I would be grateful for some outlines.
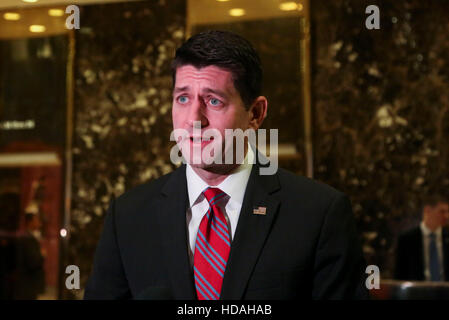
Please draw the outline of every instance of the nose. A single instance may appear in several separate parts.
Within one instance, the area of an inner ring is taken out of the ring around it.
[[[205,104],[203,102],[200,98],[196,98],[194,102],[190,106],[188,115],[187,120],[187,124],[189,128],[193,128],[195,122],[200,122],[201,124],[201,128],[206,127],[208,124],[208,120],[204,113]]]

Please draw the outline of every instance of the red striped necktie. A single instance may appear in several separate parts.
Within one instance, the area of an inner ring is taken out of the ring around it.
[[[230,250],[230,239],[228,226],[223,212],[217,204],[227,196],[224,192],[217,188],[208,187],[203,192],[209,204],[209,209],[203,218],[200,224],[196,239],[194,257],[194,274],[196,291],[199,300],[218,300],[220,296],[223,279]]]

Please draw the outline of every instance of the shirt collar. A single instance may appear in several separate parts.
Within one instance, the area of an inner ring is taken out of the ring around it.
[[[429,236],[432,232],[428,227],[427,227],[423,221],[422,221],[420,225],[421,229],[423,233],[426,237]],[[442,232],[442,227],[440,227],[433,231],[433,232],[437,237],[440,237]]]
[[[248,151],[244,162],[232,173],[225,178],[219,185],[215,186],[220,189],[228,195],[232,201],[242,205],[244,195],[251,171],[254,160],[254,152],[248,143]],[[204,180],[203,181],[188,163],[186,166],[186,174],[188,191],[190,207],[194,206],[200,199],[200,196],[203,190],[209,186]]]

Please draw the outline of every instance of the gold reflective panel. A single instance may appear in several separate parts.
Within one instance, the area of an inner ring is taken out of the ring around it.
[[[232,0],[228,1],[210,0],[188,0],[187,11],[187,37],[199,32],[212,29],[231,31],[241,35],[250,41],[258,52],[261,58],[264,72],[263,93],[268,99],[268,115],[262,128],[269,129],[279,129],[279,146],[278,151],[280,166],[311,177],[313,172],[310,87],[309,26],[309,1],[296,1],[264,0],[257,1],[251,0]]]
[[[19,8],[14,10],[6,9],[0,12],[0,39],[9,39],[26,38],[48,36],[53,36],[67,34],[68,30],[65,28],[65,24],[67,16],[65,13],[65,7],[57,6],[52,7]],[[64,13],[61,15],[56,15],[55,12]],[[52,13],[50,16],[50,9]]]
[[[65,26],[65,7],[51,6],[0,10],[0,283],[0,299],[58,299],[64,272],[60,265],[67,239],[67,228],[69,208],[67,199],[69,190],[71,163],[70,159],[72,108],[72,80],[73,35]]]

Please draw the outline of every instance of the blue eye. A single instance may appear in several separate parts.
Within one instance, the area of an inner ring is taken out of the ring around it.
[[[186,96],[182,96],[178,98],[178,102],[182,104],[184,104],[188,102],[188,98]]]
[[[210,104],[214,106],[217,106],[221,104],[221,101],[215,98],[211,98],[210,100]]]

